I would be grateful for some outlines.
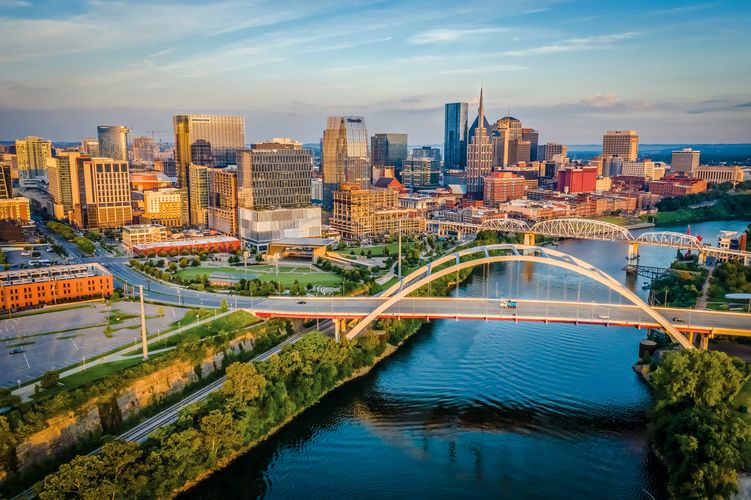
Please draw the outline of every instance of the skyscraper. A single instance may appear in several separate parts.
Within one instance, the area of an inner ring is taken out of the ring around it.
[[[419,148],[414,148],[412,151],[412,156],[415,158],[429,158],[439,163],[440,163],[441,159],[441,152],[439,148],[435,148],[428,146],[424,146]]]
[[[175,136],[175,151],[178,187],[187,187],[188,167],[191,163],[202,164],[192,157],[194,151],[204,154],[208,151],[211,157],[211,166],[220,167],[236,164],[236,150],[245,147],[245,125],[243,116],[206,115],[177,115],[172,118]],[[205,155],[202,160],[206,161]]]
[[[635,130],[613,130],[607,132],[603,137],[603,147],[602,156],[617,156],[622,158],[627,161],[636,161],[638,152],[638,144],[639,136]]]
[[[369,139],[364,118],[360,116],[332,116],[327,118],[327,125],[323,135],[322,154],[323,185],[324,191],[323,207],[329,210],[333,207],[333,192],[339,189],[342,185],[355,183],[366,189],[370,186],[370,164]]]
[[[530,128],[522,128],[522,139],[530,142],[530,161],[538,161],[538,151],[539,133],[537,130]]]
[[[105,228],[119,228],[132,222],[131,193],[129,179],[129,169],[127,161],[114,160],[110,158],[96,157],[75,157],[76,178],[74,182],[76,189],[73,193],[73,223],[84,229]]]
[[[265,248],[272,240],[287,237],[291,238],[318,237],[321,233],[321,209],[311,204],[311,151],[292,141],[253,144],[250,149],[238,150],[237,180],[238,192],[238,230],[240,238],[248,245],[257,248]],[[367,134],[364,139],[367,146]]]
[[[99,156],[120,161],[128,161],[127,146],[127,140],[128,128],[120,125],[113,125],[109,126],[97,126],[99,149]]]
[[[685,148],[681,150],[672,152],[671,167],[671,172],[686,172],[690,174],[696,172],[699,166],[700,158],[700,151],[689,148]]]
[[[228,167],[226,168],[212,168],[208,170],[208,224],[209,228],[234,236],[237,236],[237,208],[238,204],[237,171],[235,167]]]
[[[440,160],[435,160],[429,157],[418,157],[412,156],[404,161],[402,176],[402,182],[405,187],[415,190],[433,188],[440,186]]]
[[[464,169],[467,164],[468,103],[463,102],[445,104],[444,150],[444,169]]]
[[[10,199],[13,195],[11,178],[10,165],[0,163],[0,199]]]
[[[36,177],[46,176],[47,158],[51,157],[51,141],[46,140],[33,136],[29,136],[24,139],[16,140],[16,151],[19,174],[19,183],[22,188],[29,187],[35,187],[37,183]]]
[[[53,199],[54,213],[55,217],[61,219],[71,219],[74,208],[77,198],[79,192],[77,164],[78,158],[82,156],[76,152],[66,152],[47,160],[48,179],[49,185],[48,190]]]
[[[144,164],[151,165],[153,162],[159,149],[152,137],[146,136],[141,136],[133,138],[132,146],[131,146],[133,162],[137,164]]]
[[[407,134],[397,133],[377,133],[371,139],[371,146],[372,166],[376,167],[393,166],[398,174],[401,172],[403,162],[407,157]]]
[[[493,150],[489,129],[489,125],[485,117],[483,102],[483,92],[481,88],[480,99],[478,109],[478,116],[470,129],[469,140],[469,144],[467,148],[467,165],[466,169],[467,189],[467,195],[476,199],[481,199],[483,195],[483,178],[489,174],[492,170]]]
[[[207,226],[208,190],[208,167],[201,165],[190,164],[188,168],[188,175],[189,221],[192,226]]]

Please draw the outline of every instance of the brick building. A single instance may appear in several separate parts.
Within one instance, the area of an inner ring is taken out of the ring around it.
[[[557,181],[557,191],[564,193],[569,193],[592,192],[596,190],[597,167],[583,167],[581,168],[563,168],[558,171]]]
[[[510,172],[494,172],[484,178],[483,185],[483,199],[485,206],[492,207],[500,203],[515,199],[524,198],[526,187],[524,177]]]
[[[96,263],[89,264],[57,266],[45,268],[0,272],[0,312],[7,312],[53,304],[91,298],[102,298],[110,296],[113,291],[113,275],[101,265]]]

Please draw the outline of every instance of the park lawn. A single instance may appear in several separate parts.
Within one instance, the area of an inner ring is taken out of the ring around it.
[[[354,248],[347,248],[337,252],[343,256],[354,255],[359,256],[362,249],[366,255],[369,249],[373,257],[380,257],[385,256],[385,248],[389,248],[389,255],[398,255],[398,242],[392,242],[392,243],[381,245],[366,246]],[[415,246],[417,243],[410,243],[404,240],[402,242],[402,251],[404,255],[411,246]]]
[[[193,342],[209,335],[212,335],[222,330],[229,332],[239,331],[258,324],[264,321],[245,311],[244,310],[235,311],[228,315],[190,329],[162,340],[156,337],[155,332],[150,332],[148,348],[153,350],[175,346],[184,341]],[[137,354],[141,350],[135,350],[126,354]],[[185,321],[181,325],[186,326]]]
[[[341,282],[341,278],[333,273],[318,271],[307,272],[306,270],[294,271],[295,267],[279,267],[278,278],[274,266],[248,266],[248,274],[255,274],[260,281],[279,281],[285,287],[290,287],[297,280],[302,287],[310,283],[314,285],[329,286],[338,286]],[[220,268],[188,268],[178,271],[177,275],[181,278],[186,279],[195,279],[202,274],[208,276],[215,272],[222,272],[231,274],[244,275],[244,268],[240,267],[234,268],[222,267]]]

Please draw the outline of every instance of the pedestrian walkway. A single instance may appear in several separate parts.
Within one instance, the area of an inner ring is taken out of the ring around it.
[[[710,266],[707,278],[702,288],[702,293],[698,300],[697,299],[696,309],[707,309],[707,305],[709,290],[710,283],[713,272],[715,268],[714,266]]]

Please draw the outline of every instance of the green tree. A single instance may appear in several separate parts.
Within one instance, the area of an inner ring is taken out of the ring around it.
[[[256,368],[253,364],[236,362],[230,365],[226,371],[226,380],[222,387],[222,392],[227,398],[244,403],[260,398],[263,394],[267,384],[266,378],[261,374],[257,372]]]
[[[200,430],[205,440],[211,460],[215,460],[223,456],[229,451],[237,449],[242,443],[242,437],[232,416],[218,410],[214,410],[201,419]]]
[[[226,299],[222,299],[221,303],[220,304],[220,309],[222,312],[226,312],[229,308],[229,305]]]
[[[14,451],[17,441],[15,433],[11,431],[9,423],[5,415],[0,415],[0,468],[8,472],[14,468],[13,463],[15,460]]]
[[[59,372],[51,370],[44,373],[39,381],[39,385],[41,389],[48,389],[54,387],[58,384],[59,380]]]
[[[185,268],[188,267],[189,263],[187,258],[183,257],[179,260],[179,265],[181,268]]]

